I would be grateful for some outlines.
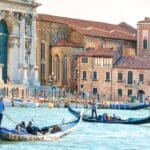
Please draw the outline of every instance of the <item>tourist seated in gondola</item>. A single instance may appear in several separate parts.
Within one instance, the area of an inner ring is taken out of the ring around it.
[[[23,122],[17,124],[14,130],[14,132],[15,130],[17,134],[27,134],[26,125],[25,126],[25,121],[21,121]]]
[[[54,126],[45,127],[41,128],[41,133],[43,134],[50,133],[54,133],[62,130],[61,129],[58,125],[52,125]]]
[[[103,121],[110,120],[112,120],[112,117],[107,114],[109,113],[103,113],[102,118]]]
[[[51,126],[51,133],[55,133],[56,132],[61,131],[61,129],[58,125],[55,125]]]
[[[103,113],[102,118],[101,116],[101,120],[105,121],[106,119],[107,121],[106,117],[106,113]]]
[[[29,121],[29,122],[26,129],[27,129],[27,132],[31,134],[37,135],[38,132],[42,132],[41,131],[38,127],[34,126],[33,126],[31,121]]]
[[[118,120],[117,116],[114,114],[113,115],[112,120]]]

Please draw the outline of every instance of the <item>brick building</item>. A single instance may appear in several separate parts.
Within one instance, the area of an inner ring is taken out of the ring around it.
[[[79,92],[89,95],[89,93],[101,95],[102,99],[105,94],[106,99],[119,100],[129,100],[130,96],[137,98],[142,101],[145,96],[149,96],[150,90],[150,78],[149,80],[150,72],[150,62],[149,55],[150,57],[149,44],[150,21],[149,17],[144,19],[146,20],[138,22],[137,51],[132,49],[128,48],[120,55],[119,51],[115,51],[115,53],[110,49],[88,49],[87,51],[83,52],[78,55],[79,73],[80,73],[79,78]],[[90,78],[90,83],[89,81]]]
[[[75,66],[76,59],[76,55],[90,47],[95,48],[111,48],[120,55],[128,54],[129,55],[136,55],[136,29],[127,24],[123,22],[117,25],[100,22],[68,18],[48,15],[42,14],[38,14],[36,23],[37,27],[37,48],[36,46],[37,51],[36,55],[37,65],[40,66],[39,75],[39,80],[42,85],[48,85],[49,80],[53,80],[53,83],[58,86],[63,86],[70,87],[70,82],[74,81],[78,84],[77,80],[73,80],[79,75],[77,75],[78,66]]]

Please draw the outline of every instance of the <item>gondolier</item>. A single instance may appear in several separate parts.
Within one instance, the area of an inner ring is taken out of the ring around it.
[[[4,97],[0,96],[0,127],[1,125],[2,120],[3,116],[3,113],[5,109],[5,106],[3,102],[3,98]]]
[[[95,118],[97,118],[97,111],[96,110],[97,106],[95,105],[97,105],[95,101],[94,99],[91,104],[92,116],[93,119],[95,114]]]

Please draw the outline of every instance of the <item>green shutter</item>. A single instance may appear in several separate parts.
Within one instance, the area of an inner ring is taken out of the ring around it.
[[[2,76],[3,79],[6,83],[7,79],[7,48],[8,36],[8,32],[6,22],[4,20],[0,20],[0,63],[4,65],[3,67]]]
[[[145,38],[143,41],[143,49],[147,49],[147,40]]]

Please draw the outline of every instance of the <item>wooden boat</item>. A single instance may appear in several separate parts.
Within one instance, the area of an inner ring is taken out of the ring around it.
[[[79,125],[82,119],[82,112],[81,115],[77,116],[79,117],[75,119],[75,120],[57,125],[47,126],[49,127],[43,127],[47,129],[47,131],[43,133],[44,132],[39,133],[36,135],[31,134],[23,132],[16,132],[16,130],[14,129],[10,129],[2,127],[0,127],[0,136],[2,140],[13,141],[29,141],[46,140],[50,141],[58,139],[65,135],[66,135],[76,129]]]
[[[144,109],[150,107],[150,104],[141,103],[139,104],[132,104],[134,105],[128,104],[111,104],[106,106],[102,104],[97,105],[100,107],[98,108],[111,109],[115,109],[130,110],[135,110]]]
[[[120,119],[105,120],[101,117],[93,118],[89,115],[87,114],[83,114],[82,119],[84,121],[88,122],[92,122],[107,123],[122,124],[143,124],[150,123],[150,116],[145,118],[136,118]],[[77,117],[78,115],[79,117],[79,112],[76,111],[69,107],[68,109],[70,113]]]

